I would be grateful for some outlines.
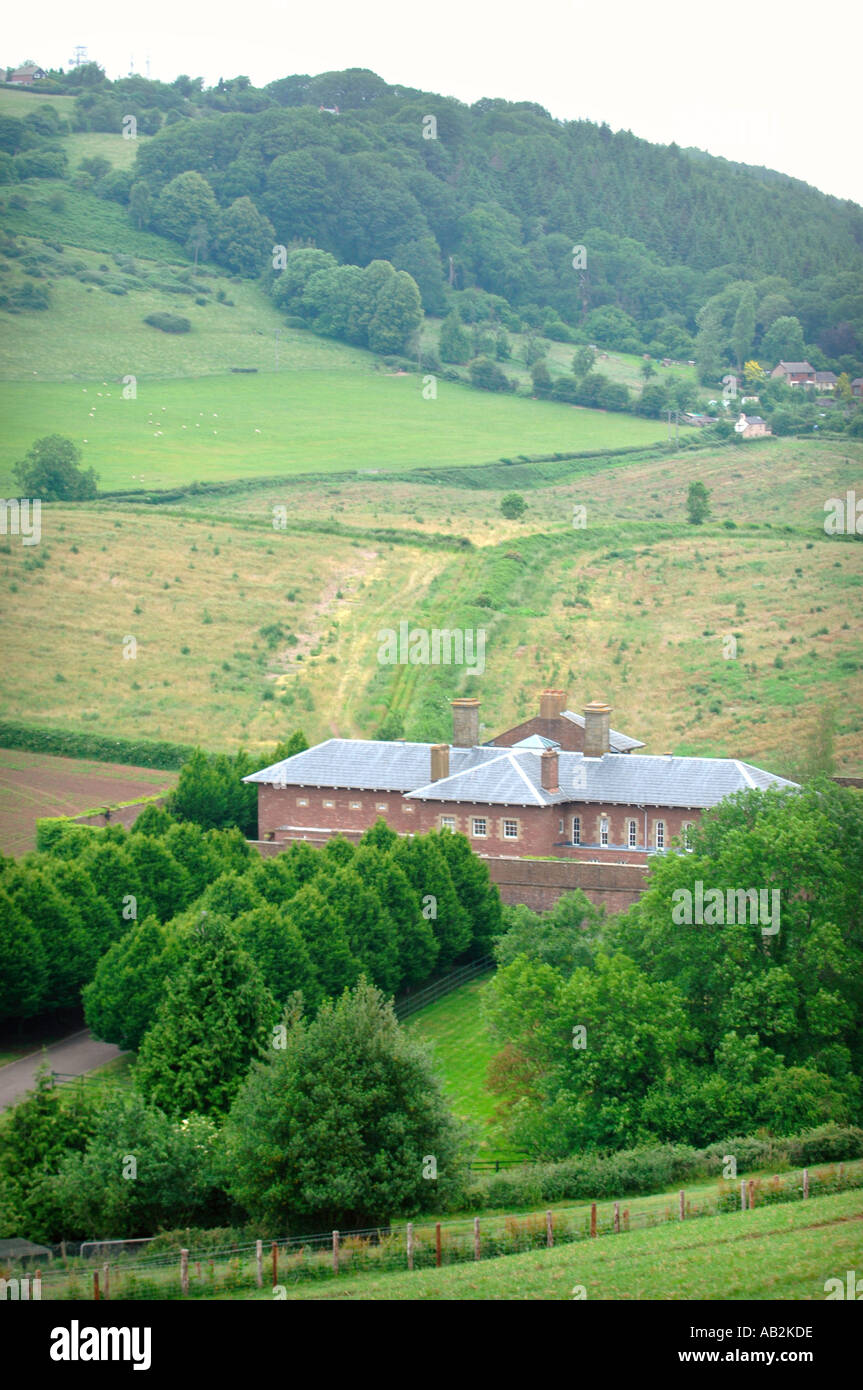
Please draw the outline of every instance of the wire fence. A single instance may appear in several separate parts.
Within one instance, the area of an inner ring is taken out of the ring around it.
[[[286,1297],[290,1288],[301,1283],[326,1282],[358,1275],[439,1268],[647,1229],[670,1223],[863,1188],[862,1161],[747,1180],[720,1180],[716,1188],[624,1201],[593,1203],[526,1214],[477,1217],[264,1240],[217,1244],[191,1249],[178,1248],[176,1241],[138,1259],[135,1252],[117,1252],[115,1242],[86,1242],[87,1255],[56,1260],[49,1269],[39,1268],[39,1257],[14,1262],[21,1274],[38,1275],[41,1300],[113,1299],[118,1300],[233,1297]],[[0,1276],[10,1278],[11,1265]]]
[[[487,956],[456,969],[443,978],[396,1002],[394,1009],[397,1018],[401,1021],[464,984],[484,974],[491,973],[496,967],[494,956]]]

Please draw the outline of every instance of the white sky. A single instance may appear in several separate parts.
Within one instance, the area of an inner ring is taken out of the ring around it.
[[[212,85],[221,76],[248,75],[256,86],[289,74],[366,67],[390,81],[454,96],[468,103],[484,96],[536,101],[558,118],[604,121],[655,142],[697,146],[728,158],[781,170],[837,196],[863,203],[860,82],[863,9],[858,0],[840,0],[822,9],[811,0],[729,7],[696,0],[534,0],[305,0],[229,0],[146,0],[136,6],[113,0],[44,0],[34,8],[11,9],[4,22],[2,62],[12,65],[30,58],[46,66],[67,66],[77,43],[114,78],[135,69],[168,82],[183,71]]]

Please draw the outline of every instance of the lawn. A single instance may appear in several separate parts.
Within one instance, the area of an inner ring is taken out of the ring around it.
[[[423,1268],[410,1273],[356,1276],[339,1284],[295,1284],[287,1287],[288,1299],[419,1300],[514,1300],[571,1301],[575,1296],[592,1300],[824,1300],[826,1281],[859,1264],[863,1215],[863,1194],[859,1190],[792,1203],[669,1224],[610,1237],[436,1270]]]
[[[476,980],[461,986],[406,1020],[406,1028],[420,1038],[434,1044],[434,1055],[443,1079],[444,1092],[455,1114],[481,1127],[484,1149],[497,1148],[487,1130],[499,1099],[486,1089],[485,1079],[488,1065],[500,1049],[490,1039],[481,1021],[479,1001],[483,980]]]
[[[145,368],[146,353],[164,352],[166,371],[172,354],[194,352],[194,332],[176,349],[173,340],[142,323],[114,345],[114,369],[108,379],[75,383],[7,382],[0,389],[5,428],[0,449],[0,487],[11,487],[9,470],[36,437],[55,432],[71,437],[81,449],[85,464],[96,468],[102,489],[166,488],[181,483],[286,474],[379,472],[435,465],[468,465],[521,454],[580,451],[650,443],[662,436],[662,425],[637,418],[494,395],[443,382],[436,401],[423,399],[420,377],[375,371],[371,357],[354,369],[261,371],[255,375],[223,375],[176,381],[159,380]],[[259,339],[256,357],[245,352],[245,339],[235,345],[236,365],[253,365],[272,352],[272,344]],[[137,398],[123,399],[121,379],[129,371],[137,376]],[[182,306],[191,320],[220,312],[220,306]]]

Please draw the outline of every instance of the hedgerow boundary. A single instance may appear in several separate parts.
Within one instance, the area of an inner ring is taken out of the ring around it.
[[[618,1235],[669,1223],[734,1212],[743,1213],[767,1205],[797,1201],[863,1188],[863,1161],[763,1178],[720,1181],[716,1190],[662,1196],[640,1211],[621,1201],[518,1215],[466,1219],[267,1240],[229,1245],[165,1250],[137,1260],[109,1253],[110,1244],[87,1243],[93,1251],[88,1257],[62,1260],[63,1268],[37,1269],[41,1299],[55,1301],[110,1298],[118,1301],[249,1296],[268,1286],[276,1298],[287,1297],[288,1287],[302,1283],[340,1280],[351,1275],[437,1268]]]
[[[42,727],[21,722],[0,719],[0,747],[51,755],[104,762],[119,763],[162,770],[179,770],[194,752],[193,746],[176,744],[165,741],[131,740],[92,733]]]

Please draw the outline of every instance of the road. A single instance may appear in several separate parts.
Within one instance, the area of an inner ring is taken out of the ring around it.
[[[0,1111],[10,1107],[34,1086],[37,1071],[45,1059],[53,1071],[69,1075],[81,1075],[107,1063],[123,1054],[117,1046],[95,1040],[89,1030],[84,1029],[69,1036],[57,1043],[23,1058],[0,1067]]]

